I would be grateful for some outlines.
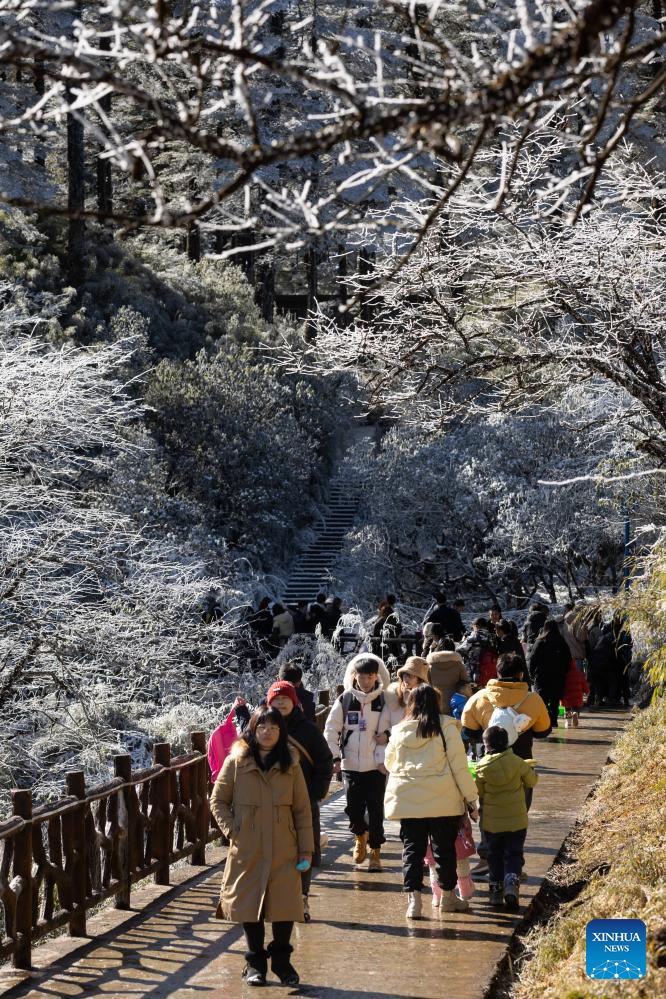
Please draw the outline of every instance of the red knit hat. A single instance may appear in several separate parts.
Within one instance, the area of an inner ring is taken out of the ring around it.
[[[281,680],[272,684],[267,693],[266,698],[266,702],[269,706],[273,698],[281,696],[286,696],[291,699],[295,707],[299,707],[300,703],[295,686],[291,683],[285,680]]]

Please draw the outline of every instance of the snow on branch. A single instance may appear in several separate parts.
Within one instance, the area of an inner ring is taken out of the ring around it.
[[[0,312],[0,676],[2,795],[8,787],[28,781],[42,799],[59,790],[63,771],[77,762],[98,775],[105,773],[111,753],[128,746],[132,727],[137,748],[147,743],[146,731],[156,724],[156,704],[163,713],[180,706],[182,726],[212,723],[215,707],[238,682],[238,626],[230,611],[214,628],[203,622],[200,596],[214,583],[194,553],[129,516],[115,499],[118,467],[148,468],[154,459],[145,440],[131,431],[140,406],[127,395],[117,374],[131,358],[132,343],[122,342],[88,351],[69,345],[51,346],[34,329],[37,321],[17,304],[17,294],[5,285]]]
[[[637,0],[580,0],[551,4],[412,4],[375,1],[354,12],[337,0],[304,7],[286,2],[216,2],[205,4],[116,0],[92,4],[78,0],[0,0],[0,63],[17,77],[0,109],[0,137],[21,151],[23,164],[41,156],[38,149],[58,137],[66,121],[79,121],[101,160],[124,174],[137,197],[96,206],[67,204],[62,196],[13,171],[0,196],[6,203],[51,214],[115,220],[128,226],[186,226],[194,223],[221,231],[253,231],[263,245],[281,242],[293,247],[332,231],[361,231],[374,208],[378,228],[417,230],[411,217],[394,206],[436,186],[439,201],[419,225],[433,224],[469,174],[473,174],[492,136],[500,135],[503,163],[491,201],[499,209],[520,179],[517,161],[523,148],[536,140],[546,145],[555,114],[569,150],[556,184],[571,221],[580,218],[598,198],[599,180],[616,151],[659,98],[666,80],[662,57],[666,40],[664,26],[644,14]],[[166,153],[191,157],[185,184],[164,183],[161,167]],[[470,194],[478,206],[489,194],[478,188]],[[223,256],[242,251],[225,246]]]

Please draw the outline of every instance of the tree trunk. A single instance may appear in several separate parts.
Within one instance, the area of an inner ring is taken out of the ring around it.
[[[69,283],[77,289],[82,283],[85,271],[84,258],[84,246],[85,224],[82,217],[76,217],[83,213],[85,206],[85,158],[83,121],[70,112],[67,116],[67,139],[68,211],[69,215],[68,234],[68,250],[67,273]],[[77,2],[71,16],[80,19],[82,15],[81,3]],[[75,94],[68,88],[65,93],[68,104],[74,104]]]
[[[68,177],[68,210],[70,214],[68,230],[68,279],[70,284],[77,288],[82,283],[84,275],[84,244],[85,224],[83,218],[77,217],[77,213],[82,213],[85,207],[85,178],[84,131],[82,122],[72,114],[67,114],[67,155]],[[68,102],[73,102],[75,96],[68,90],[67,96]]]
[[[307,307],[306,338],[313,339],[316,332],[316,324],[313,318],[317,305],[318,283],[317,254],[315,246],[309,245],[307,252],[306,260],[307,274]]]
[[[338,314],[338,322],[340,326],[344,327],[349,324],[349,315],[348,311],[342,311],[342,308],[346,303],[349,296],[349,291],[347,283],[348,267],[348,262],[345,245],[341,244],[338,248],[338,291],[340,306]]]
[[[365,247],[360,251],[358,265],[359,275],[368,279],[362,283],[369,287],[372,282],[372,275],[375,265],[375,254],[372,249]],[[374,303],[372,299],[369,295],[364,295],[362,300],[360,317],[362,321],[368,323],[372,322],[374,315]]]
[[[43,60],[36,60],[34,70],[34,87],[36,92],[39,96],[43,96],[45,91],[45,79],[44,64]],[[34,160],[36,165],[43,167],[46,165],[46,148],[43,142],[42,143],[38,137],[34,145]]]
[[[186,238],[186,250],[188,258],[194,262],[199,262],[201,258],[201,236],[200,229],[197,223],[189,223]]]
[[[98,211],[102,217],[111,215],[113,208],[112,194],[113,196],[111,160],[98,155],[97,162],[97,205]],[[100,99],[100,106],[105,115],[109,115],[112,107],[112,98],[109,94]],[[103,34],[99,41],[100,49],[109,51],[110,47],[110,38]],[[104,146],[100,145],[100,153],[104,151]]]
[[[255,292],[255,298],[260,309],[262,317],[265,321],[272,323],[274,318],[275,290],[275,269],[273,261],[264,261],[257,265],[257,280]]]

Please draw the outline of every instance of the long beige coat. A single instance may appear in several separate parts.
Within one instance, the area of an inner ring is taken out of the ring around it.
[[[236,922],[277,921],[303,921],[303,912],[300,875],[295,866],[300,856],[314,853],[311,805],[300,765],[296,760],[284,774],[277,765],[265,772],[260,769],[242,738],[232,748],[216,781],[211,797],[211,810],[220,828],[230,842],[216,917]]]
[[[466,805],[476,803],[478,796],[476,785],[470,773],[463,743],[455,721],[443,714],[440,718],[444,739],[440,735],[424,738],[417,735],[417,722],[408,718],[394,726],[386,751],[385,765],[389,773],[385,795],[385,815],[386,819],[427,818],[462,815]]]
[[[430,667],[430,682],[440,693],[442,699],[441,712],[449,716],[453,715],[449,704],[459,682],[469,682],[469,675],[465,667],[462,657],[456,652],[444,650],[439,652],[431,653],[427,656],[427,661]]]

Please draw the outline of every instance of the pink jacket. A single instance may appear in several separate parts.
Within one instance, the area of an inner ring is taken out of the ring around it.
[[[215,782],[225,760],[229,754],[231,748],[237,737],[236,729],[233,721],[234,709],[232,709],[225,722],[216,728],[211,735],[208,744],[208,760],[211,772],[211,782]]]

